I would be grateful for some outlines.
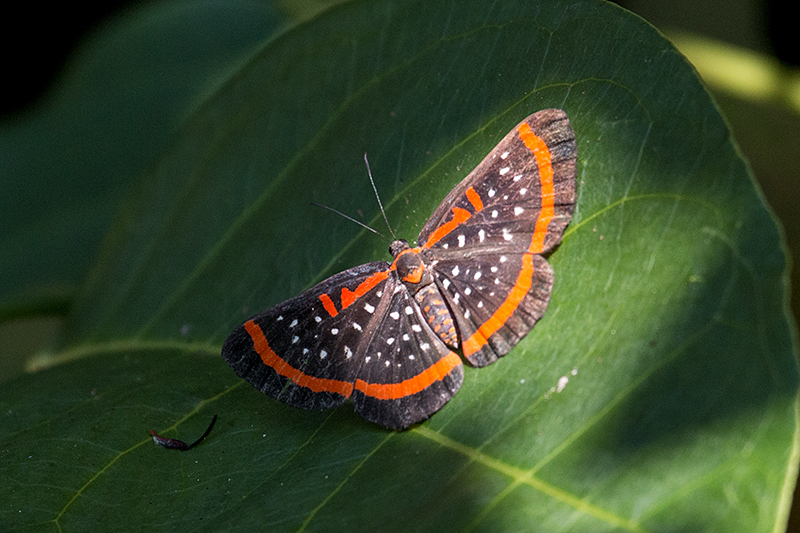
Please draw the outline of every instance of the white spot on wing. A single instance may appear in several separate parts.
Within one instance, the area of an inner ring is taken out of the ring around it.
[[[322,359],[326,358],[327,354],[326,349],[325,351],[324,349],[320,351],[320,358]]]
[[[463,247],[465,244],[465,237],[463,234],[458,236],[458,245],[459,247]]]
[[[290,323],[289,327],[293,328],[294,327],[297,325],[298,321],[299,320],[295,319]]]
[[[488,196],[490,197],[494,197],[496,193],[495,189],[490,189],[488,192]]]
[[[365,303],[364,309],[369,313],[371,314],[375,311],[375,307],[369,304],[370,303]]]
[[[479,271],[477,271],[473,277],[474,280],[476,280],[480,279],[481,275],[481,272]]]
[[[509,233],[507,228],[503,228],[502,237],[503,235],[504,240],[509,241],[510,241],[513,239],[513,235],[510,233]]]
[[[519,216],[520,214],[524,212],[524,208],[518,206],[514,208],[514,212],[515,216]]]
[[[478,233],[479,239],[480,242],[483,243],[485,239],[485,231],[482,229],[480,229]]]
[[[501,176],[506,174],[510,171],[510,167],[503,167],[499,172]]]
[[[491,214],[492,218],[497,218],[498,214],[498,212],[497,210],[493,210]]]
[[[406,306],[404,312],[408,315],[412,315],[414,311],[413,310],[411,306]]]
[[[510,152],[508,151],[506,151],[502,153],[500,157],[502,158],[500,159],[506,159],[508,156]]]
[[[399,314],[397,311],[393,311],[390,313],[390,317],[395,320],[398,320],[400,315]]]
[[[412,330],[417,333],[421,332],[421,326],[417,324],[413,324],[412,326]]]
[[[354,329],[359,330],[357,331],[362,331],[362,328],[359,323],[353,322],[353,325]]]
[[[451,272],[453,276],[458,276],[458,275],[460,271],[458,266],[456,265],[452,270]]]
[[[346,358],[348,359],[352,357],[353,353],[349,346],[345,346],[344,349],[344,353]]]
[[[339,331],[338,328],[333,328],[330,330],[333,335],[337,335]]]
[[[294,344],[298,342],[299,341],[299,337],[298,336],[294,336],[292,339],[292,344]]]

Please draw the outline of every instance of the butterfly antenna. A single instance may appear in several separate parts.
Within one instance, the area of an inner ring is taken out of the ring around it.
[[[311,206],[312,205],[326,209],[335,213],[355,223],[365,229],[369,230],[383,239],[388,242],[392,242],[388,238],[374,229],[359,221],[331,207],[313,202],[311,202]]]
[[[396,236],[393,231],[387,217],[384,209],[379,195],[372,176],[366,153],[364,155],[364,159],[368,173],[369,179],[378,202],[381,212],[389,230],[394,240],[397,240]]]

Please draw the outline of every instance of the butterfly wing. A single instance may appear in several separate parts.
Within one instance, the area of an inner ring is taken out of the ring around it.
[[[425,419],[440,409],[459,389],[463,380],[463,365],[460,357],[449,349],[427,324],[414,298],[396,276],[391,276],[387,283],[386,290],[387,294],[370,327],[369,338],[365,340],[363,361],[356,380],[353,398],[356,411],[368,420],[392,428],[403,428]]]
[[[238,375],[266,394],[292,406],[308,409],[326,409],[342,404],[351,396],[361,362],[358,349],[380,305],[389,273],[389,264],[379,261],[355,267],[335,275],[308,290],[253,317],[232,332],[223,345],[222,356]]]
[[[553,281],[552,270],[540,255],[559,243],[574,211],[577,148],[574,133],[564,111],[549,108],[529,116],[508,134],[497,146],[443,201],[423,228],[418,239],[421,248],[427,251],[437,285],[447,300],[457,324],[464,354],[472,364],[483,367],[506,353],[530,330],[546,309]],[[483,293],[489,279],[494,290]]]

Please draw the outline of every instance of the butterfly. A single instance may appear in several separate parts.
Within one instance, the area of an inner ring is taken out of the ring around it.
[[[292,298],[254,316],[234,329],[223,344],[222,356],[237,374],[262,392],[289,405],[306,409],[329,409],[352,399],[356,412],[368,420],[392,429],[402,429],[426,419],[443,407],[461,387],[464,374],[461,354],[472,366],[484,367],[510,351],[531,329],[546,311],[553,284],[553,269],[542,256],[559,243],[574,211],[577,150],[574,132],[564,110],[548,109],[532,114],[513,129],[470,174],[449,193],[423,227],[413,248],[404,240],[394,240],[389,247],[393,262],[375,261],[343,271]]]

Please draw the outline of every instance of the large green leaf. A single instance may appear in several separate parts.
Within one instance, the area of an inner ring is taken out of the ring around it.
[[[380,1],[345,4],[283,34],[232,75],[228,83],[195,114],[125,205],[72,312],[63,346],[51,355],[52,368],[10,382],[0,395],[0,468],[9,481],[0,488],[0,524],[54,530],[116,529],[181,530],[314,530],[773,531],[785,524],[797,466],[796,405],[798,381],[793,338],[786,312],[786,258],[778,231],[711,100],[684,59],[647,24],[611,5],[594,1],[500,2]],[[219,357],[220,345],[234,324],[341,269],[387,255],[384,242],[308,202],[324,202],[382,228],[360,156],[366,151],[396,233],[412,239],[439,201],[519,119],[547,106],[566,109],[579,139],[578,207],[563,243],[550,257],[557,280],[546,318],[506,358],[484,369],[467,369],[464,387],[444,409],[420,426],[398,434],[362,421],[349,406],[329,412],[304,412],[271,401],[238,379]],[[153,446],[145,429],[189,441],[201,433],[213,414],[221,418],[205,443],[184,455]]]

